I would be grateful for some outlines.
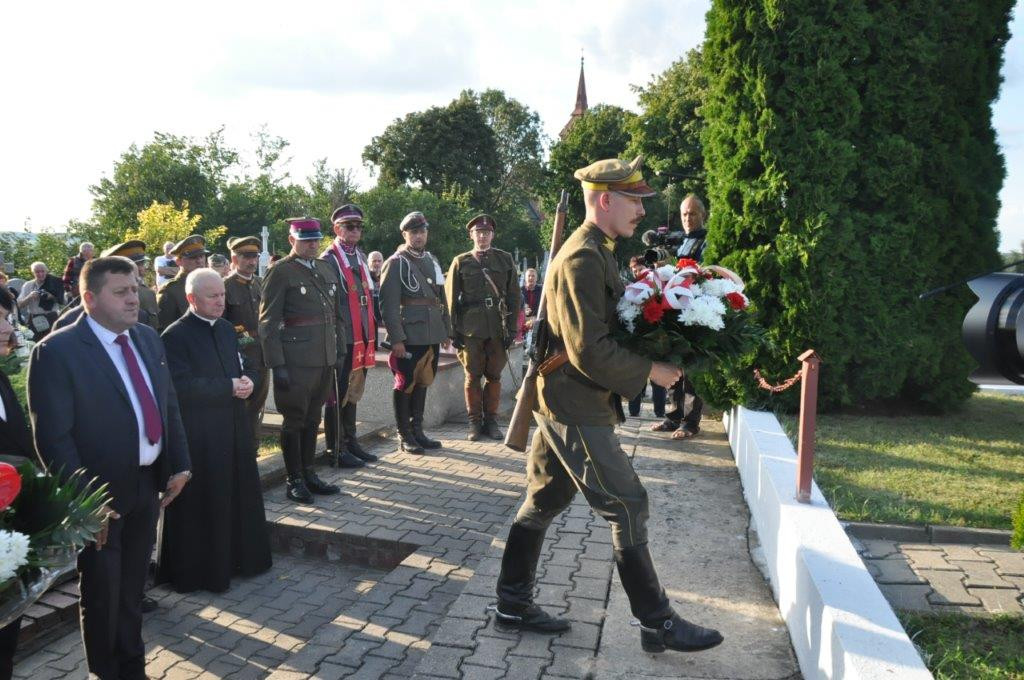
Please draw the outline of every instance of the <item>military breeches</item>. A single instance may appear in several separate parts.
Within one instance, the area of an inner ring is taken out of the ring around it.
[[[394,386],[395,390],[411,394],[416,387],[427,387],[432,384],[438,367],[439,357],[439,345],[406,345],[406,350],[410,357],[399,359],[392,353],[389,359],[389,365],[395,377]]]
[[[288,367],[290,382],[289,390],[281,390],[275,386],[274,391],[276,409],[283,416],[283,427],[289,429],[300,429],[319,426],[321,419],[321,412],[331,387],[334,370],[334,366],[312,367]]]
[[[646,523],[649,515],[647,493],[621,446],[612,426],[565,425],[534,413],[538,425],[527,460],[527,496],[515,520],[528,528],[543,530],[571,501],[579,488],[592,508],[611,525],[613,545],[618,549],[647,543]]]
[[[501,378],[501,373],[507,362],[507,355],[504,349],[500,338],[486,338],[464,337],[465,348],[458,351],[458,357],[465,370],[466,384],[478,384],[481,377],[485,377],[488,382],[498,382]]]
[[[348,403],[356,403],[360,400],[364,390],[366,373],[368,369],[362,368],[352,371],[354,351],[353,353],[353,345],[347,345],[348,350],[344,362],[336,367],[336,391],[330,395],[327,403],[330,407],[339,404],[343,406]]]

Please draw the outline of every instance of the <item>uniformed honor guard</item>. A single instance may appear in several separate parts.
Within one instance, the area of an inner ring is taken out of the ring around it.
[[[446,282],[446,293],[454,332],[453,342],[465,371],[465,399],[470,427],[469,439],[476,442],[482,434],[496,440],[504,438],[496,420],[501,396],[501,374],[508,361],[508,350],[515,338],[520,298],[516,265],[511,254],[491,246],[496,227],[494,219],[485,213],[472,218],[466,225],[475,248],[455,257],[451,263]]]
[[[322,235],[319,221],[312,218],[289,218],[291,252],[267,271],[263,289],[258,330],[266,362],[272,371],[276,407],[282,416],[281,445],[287,472],[287,498],[300,503],[312,503],[312,493],[328,495],[339,493],[339,487],[320,480],[313,467],[322,408],[328,395],[335,365],[345,362],[346,323],[341,308],[340,282],[334,268],[316,257]]]
[[[408,214],[401,222],[400,229],[405,243],[384,263],[380,294],[381,312],[391,349],[389,364],[395,377],[393,398],[396,421],[402,451],[421,455],[427,449],[441,448],[441,442],[428,438],[423,431],[423,418],[427,387],[432,383],[437,369],[441,345],[450,346],[452,330],[444,293],[444,274],[435,256],[426,249],[429,225],[424,215],[417,211]]]
[[[175,261],[179,268],[178,273],[175,278],[165,284],[157,292],[158,314],[158,330],[162,331],[188,311],[189,306],[186,298],[185,287],[185,280],[188,274],[192,271],[206,266],[206,258],[210,254],[205,247],[205,238],[197,233],[187,237],[175,245],[170,254],[175,257]]]
[[[127,257],[136,264],[136,275],[138,282],[139,309],[138,322],[145,324],[155,329],[157,325],[157,301],[156,294],[144,283],[142,269],[149,258],[145,254],[146,244],[140,240],[131,240],[108,248],[101,253],[101,257],[116,256]],[[76,298],[62,313],[53,326],[54,331],[75,323],[84,311],[80,298]]]
[[[263,282],[257,274],[261,245],[260,239],[254,236],[230,238],[227,242],[233,266],[233,272],[224,279],[226,301],[224,318],[232,324],[237,335],[245,370],[255,376],[255,388],[244,404],[253,428],[253,436],[258,448],[260,439],[259,434],[263,410],[269,390],[269,371],[265,362],[259,334],[259,313]]]
[[[497,586],[497,621],[500,625],[550,632],[568,629],[569,621],[551,617],[533,602],[536,566],[548,525],[570,502],[578,487],[592,507],[611,524],[614,559],[634,616],[640,621],[642,648],[648,652],[704,650],[718,645],[724,638],[717,632],[685,621],[676,614],[660,584],[647,545],[648,497],[613,429],[624,420],[620,398],[636,396],[649,379],[668,388],[683,375],[679,367],[642,358],[617,344],[610,335],[616,321],[616,305],[625,290],[613,254],[617,237],[629,238],[645,214],[641,199],[655,195],[642,177],[640,156],[628,164],[616,159],[599,161],[574,173],[582,184],[586,209],[586,220],[566,241],[550,264],[545,293],[550,344],[538,378],[538,408],[534,415],[538,426],[527,461],[528,492],[509,533]]]
[[[325,433],[331,465],[341,467],[361,467],[378,459],[359,445],[356,430],[357,404],[363,393],[367,371],[376,364],[376,322],[373,309],[374,285],[366,257],[358,247],[363,231],[363,213],[356,205],[347,204],[336,209],[332,215],[332,225],[336,238],[320,257],[335,267],[342,286],[342,312],[346,316],[347,348],[345,362],[336,367],[336,388],[327,403]]]

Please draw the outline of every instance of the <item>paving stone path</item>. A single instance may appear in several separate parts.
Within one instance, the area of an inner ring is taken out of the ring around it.
[[[719,650],[699,655],[643,655],[614,571],[608,527],[579,498],[551,527],[539,571],[538,602],[574,620],[572,632],[558,636],[504,634],[494,628],[486,607],[494,602],[493,588],[508,523],[523,494],[523,457],[494,442],[466,442],[464,424],[450,424],[431,433],[445,441],[445,448],[428,456],[401,455],[390,440],[380,440],[372,448],[383,460],[358,471],[321,469],[321,476],[342,486],[344,495],[319,499],[313,507],[291,505],[280,487],[265,492],[276,562],[268,575],[235,581],[228,593],[179,595],[161,586],[150,591],[161,608],[146,617],[147,673],[152,678],[447,678],[711,677],[762,680],[799,677],[787,636],[766,586],[747,556],[747,515],[720,423],[705,423],[705,435],[681,444],[646,431],[649,420],[631,419],[619,433],[656,505],[651,527],[656,559],[671,597],[683,615],[722,628],[728,640]],[[79,633],[70,632],[17,660],[15,678],[86,678]]]
[[[1024,552],[1014,551],[1005,546],[919,543],[904,543],[888,540],[864,540],[852,539],[866,565],[894,609],[923,612],[956,612],[979,615],[1005,613],[1024,615]]]

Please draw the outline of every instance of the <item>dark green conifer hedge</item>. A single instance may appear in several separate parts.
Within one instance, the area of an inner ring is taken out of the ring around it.
[[[1005,166],[992,129],[990,105],[997,96],[1012,0],[960,0],[956,2],[861,0],[713,0],[704,52],[709,84],[703,140],[711,214],[706,262],[730,266],[744,277],[770,339],[753,361],[769,377],[785,377],[797,370],[796,356],[811,346],[822,356],[820,408],[911,403],[942,409],[956,405],[973,391],[967,377],[972,365],[960,341],[960,323],[974,297],[965,289],[929,302],[918,302],[917,295],[928,288],[998,265],[996,219]],[[713,402],[765,403],[747,371],[737,377],[706,376],[703,387]],[[774,398],[776,406],[795,407],[798,389]]]

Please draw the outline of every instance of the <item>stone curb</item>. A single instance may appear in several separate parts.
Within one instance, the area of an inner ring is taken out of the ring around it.
[[[842,524],[847,533],[863,540],[888,540],[900,542],[966,544],[1008,546],[1012,534],[1009,530],[988,529],[935,525],[905,525],[859,522],[843,522]]]

